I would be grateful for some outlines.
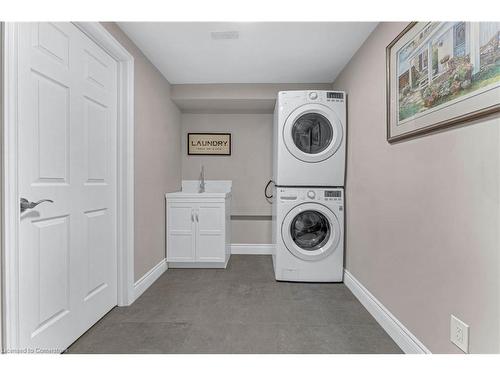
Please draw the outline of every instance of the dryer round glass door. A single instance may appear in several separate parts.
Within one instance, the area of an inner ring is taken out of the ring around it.
[[[296,147],[301,151],[308,154],[317,154],[325,150],[330,145],[333,134],[333,129],[329,120],[321,114],[315,113],[307,113],[300,116],[294,123],[291,130],[292,139]]]
[[[304,203],[292,209],[286,216],[282,225],[282,237],[286,247],[293,254],[299,258],[306,260],[317,260],[322,259],[331,254],[337,247],[339,243],[341,234],[338,220],[334,213],[326,207],[320,204],[314,203]]]
[[[332,110],[321,104],[307,104],[298,108],[290,114],[285,123],[283,130],[284,141],[288,151],[298,159],[305,162],[318,162],[323,161],[334,155],[340,146],[343,138],[343,129],[340,121]]]

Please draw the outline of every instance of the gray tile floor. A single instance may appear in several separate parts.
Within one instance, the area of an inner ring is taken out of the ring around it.
[[[343,284],[318,284],[278,282],[274,281],[271,256],[261,255],[233,255],[226,270],[202,269],[170,269],[151,286],[132,306],[115,308],[83,335],[68,349],[68,353],[401,353],[399,348]]]

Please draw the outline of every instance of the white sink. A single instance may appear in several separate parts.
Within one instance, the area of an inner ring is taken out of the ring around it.
[[[225,198],[231,195],[232,181],[228,180],[205,180],[205,191],[202,193],[199,192],[199,187],[200,183],[199,180],[182,180],[182,190],[177,192],[167,193],[166,196],[168,198],[182,197],[187,198]]]

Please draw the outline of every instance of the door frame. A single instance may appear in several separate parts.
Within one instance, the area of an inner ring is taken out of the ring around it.
[[[3,29],[3,75],[4,79],[3,94],[3,101],[2,168],[2,194],[1,203],[2,241],[1,245],[2,259],[2,340],[4,349],[18,348],[19,339],[19,268],[18,257],[19,241],[18,237],[19,223],[18,157],[18,120],[17,116],[18,102],[18,51],[19,23],[6,22]],[[117,258],[117,301],[119,306],[130,305],[134,300],[134,57],[98,22],[72,22],[76,27],[89,37],[116,61],[118,69],[117,85],[118,89],[117,102]]]

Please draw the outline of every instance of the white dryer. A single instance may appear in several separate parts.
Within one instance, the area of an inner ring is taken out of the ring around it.
[[[273,263],[276,280],[289,281],[318,282],[341,282],[343,278],[344,226],[344,190],[340,188],[290,188],[276,187],[275,192],[275,201],[273,205],[273,239],[276,246],[273,256]]]
[[[346,130],[346,116],[345,93],[337,91],[285,91],[279,92],[274,112],[273,141],[274,145],[273,154],[273,180],[276,186],[344,186],[345,176]]]

